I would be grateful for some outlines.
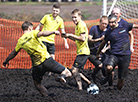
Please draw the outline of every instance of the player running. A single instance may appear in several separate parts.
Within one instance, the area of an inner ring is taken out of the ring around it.
[[[3,63],[4,66],[6,67],[6,65],[10,63],[8,62],[15,57],[19,52],[22,48],[23,49],[30,55],[32,62],[32,67],[33,65],[32,71],[32,75],[34,83],[34,84],[39,92],[43,95],[41,96],[47,96],[48,94],[48,93],[47,89],[43,86],[41,82],[43,77],[45,73],[46,72],[48,71],[56,73],[61,74],[61,81],[65,82],[67,80],[63,79],[72,75],[70,71],[66,68],[57,62],[51,57],[46,48],[44,44],[38,40],[39,37],[44,36],[54,35],[58,35],[61,33],[58,31],[45,31],[41,32],[37,30],[33,30],[33,24],[31,22],[25,21],[22,25],[22,29],[24,33],[18,40],[18,42],[15,48],[9,55]]]
[[[117,16],[117,20],[118,24],[123,26],[124,27],[128,25],[128,22],[121,18],[120,15],[121,17],[121,12],[119,8],[115,8],[112,10],[112,14],[116,15]],[[130,48],[132,54],[134,51],[133,45],[134,41],[134,37],[132,31],[132,30],[128,32],[130,39]],[[114,79],[114,71],[112,71],[112,74],[109,79],[110,79],[109,83],[110,87],[113,83]],[[102,85],[102,82],[101,83]]]
[[[100,45],[97,53],[98,56],[101,50],[108,41],[110,41],[111,50],[111,54],[106,64],[107,65],[106,69],[107,73],[106,78],[104,80],[105,84],[109,79],[109,77],[112,71],[114,70],[115,66],[119,65],[118,66],[118,80],[117,87],[120,91],[121,90],[124,84],[124,80],[127,75],[131,56],[130,45],[129,36],[128,32],[133,28],[138,28],[138,25],[136,24],[132,24],[130,23],[124,27],[123,26],[118,24],[117,20],[117,16],[113,14],[112,14],[108,17],[109,23],[110,28],[106,31],[105,32],[105,37],[104,39]]]
[[[88,45],[88,30],[86,25],[85,22],[84,23],[81,19],[81,11],[78,9],[74,9],[76,10],[73,10],[71,14],[72,14],[72,20],[76,26],[75,29],[75,35],[73,34],[68,34],[70,33],[64,34],[62,34],[62,37],[68,38],[76,42],[77,48],[77,55],[73,65],[72,70],[73,75],[75,78],[78,85],[79,90],[82,90],[82,84],[81,79],[82,75],[81,77],[82,74],[80,74],[80,69],[84,69],[83,68],[90,54],[90,51]],[[89,84],[91,84],[90,80],[88,83]]]

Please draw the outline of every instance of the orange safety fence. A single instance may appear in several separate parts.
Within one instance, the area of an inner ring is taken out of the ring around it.
[[[22,36],[23,32],[21,28],[21,26],[23,22],[21,21],[17,21],[9,20],[1,18],[0,19],[0,64],[2,64],[2,63],[10,53],[15,47],[18,39]],[[62,64],[63,65],[67,67],[71,68],[75,59],[76,55],[76,45],[74,41],[67,39],[69,44],[70,49],[65,49],[63,37],[62,39],[61,36],[56,36],[55,39],[55,45],[56,49],[55,56],[55,60]],[[11,60],[8,68],[13,69],[29,69],[32,67],[31,62],[31,60],[28,54],[23,50],[22,49],[15,58]],[[131,62],[129,68],[132,69],[138,69],[138,29],[133,29],[134,37],[134,52],[131,56]],[[66,32],[70,33],[74,33],[75,29],[75,26],[73,22],[65,22],[65,28]],[[95,20],[91,20],[85,21],[89,29],[93,26],[99,24],[99,19]],[[93,64],[88,61],[87,61],[84,67],[86,69],[95,67],[93,65]],[[31,22],[34,24],[34,28],[35,27],[40,23],[38,22]],[[138,20],[133,20],[137,23],[138,23]],[[132,19],[131,21],[133,21]]]

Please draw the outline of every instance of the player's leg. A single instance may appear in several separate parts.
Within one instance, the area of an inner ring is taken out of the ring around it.
[[[77,56],[74,62],[72,69],[72,73],[75,78],[78,85],[79,90],[82,90],[82,86],[81,77],[84,78],[87,78],[83,76],[85,75],[80,74],[80,70],[79,72],[80,68],[84,69],[83,68],[89,56],[87,55],[77,55]],[[87,79],[83,79],[85,80]]]
[[[90,55],[88,59],[89,59],[89,60],[95,67],[94,69],[93,67],[92,77],[95,84],[96,79],[96,75],[100,69],[101,69],[103,64],[102,63],[95,55]]]
[[[41,64],[38,66],[33,67],[32,72],[33,81],[36,88],[40,93],[42,96],[48,96],[48,91],[47,90],[41,83],[42,78],[45,72],[43,71],[42,64]]]
[[[61,76],[61,81],[65,83],[66,83],[65,77],[71,77],[72,75],[70,71],[69,71],[66,67],[64,71],[62,71]]]
[[[47,62],[45,62],[43,67],[45,67],[47,71],[53,72],[54,73],[61,74],[61,81],[65,82],[67,81],[63,78],[72,76],[71,72],[66,68],[62,65],[56,61],[51,57],[50,58],[45,61]]]
[[[110,55],[106,52],[102,54],[101,57],[101,61],[103,64],[101,70],[104,77],[106,76],[106,65],[108,64],[106,64]]]
[[[120,58],[118,66],[118,80],[117,87],[120,91],[121,90],[124,84],[124,79],[127,77],[128,73],[128,69],[130,62],[131,56],[130,55],[126,55],[124,56],[120,56]]]
[[[54,54],[50,54],[50,55],[55,61],[55,55]],[[53,72],[49,72],[48,75],[50,76],[52,73]]]
[[[47,43],[47,50],[52,58],[55,60],[55,45],[53,44]]]
[[[91,81],[83,74],[79,72],[81,78],[85,81],[90,85],[91,83]],[[68,69],[70,70],[71,73],[72,71],[72,69]]]
[[[82,90],[82,86],[81,77],[79,73],[79,69],[75,67],[72,68],[72,73],[75,78],[76,81],[78,85],[79,90]]]
[[[40,83],[42,82],[38,82],[34,80],[33,81],[36,88],[40,93],[42,96],[48,96],[48,90]]]
[[[110,52],[108,50],[106,53],[102,54],[102,60],[101,60],[103,63],[103,65],[101,69],[104,77],[106,76],[106,70],[105,72],[106,67],[106,64],[110,55]],[[111,75],[109,77],[109,81],[108,82],[109,86],[112,86],[113,85],[114,75],[114,71],[112,69]]]
[[[49,71],[59,74],[61,74],[62,78],[68,77],[72,75],[70,71],[66,68],[54,60],[52,59],[54,58],[49,57],[51,58],[46,59],[43,63],[37,66],[33,67],[32,74],[34,82],[35,85],[37,89],[43,96],[47,96],[48,95],[47,90],[41,83],[41,81],[45,73],[45,72]]]
[[[112,74],[114,73],[112,73],[114,69],[117,64],[118,61],[117,60],[116,56],[112,55],[108,58],[108,59],[106,63],[106,76],[102,81],[101,79],[101,83],[102,85],[109,81],[110,80],[110,82],[112,81],[113,83],[113,80],[111,80],[110,79],[112,79]],[[112,85],[112,83],[109,84]]]
[[[46,46],[47,50],[51,57],[55,60],[55,45],[53,44],[47,43],[49,42],[42,41],[45,46]],[[50,75],[53,73],[49,72],[49,76]]]
[[[91,82],[86,76],[81,73],[79,73],[82,79],[88,83],[90,86]]]

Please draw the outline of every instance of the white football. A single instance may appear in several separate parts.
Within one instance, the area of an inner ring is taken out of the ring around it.
[[[91,84],[87,89],[87,93],[90,94],[96,95],[94,94],[99,94],[99,87],[95,84]]]

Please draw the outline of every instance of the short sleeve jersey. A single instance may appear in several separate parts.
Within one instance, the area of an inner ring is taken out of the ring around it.
[[[75,34],[76,36],[80,36],[80,34],[85,32],[86,36],[86,38],[84,42],[77,40],[75,40],[77,47],[77,55],[83,55],[81,54],[89,55],[90,53],[90,51],[88,45],[88,30],[86,25],[84,21],[83,23],[82,19],[81,22],[80,20],[75,29]]]
[[[19,38],[18,41],[18,42],[15,48],[15,51],[18,52],[22,49],[23,49],[30,55],[32,62],[32,66],[36,66],[40,64],[45,61],[45,59],[49,58],[50,56],[48,52],[47,53],[45,45],[41,42],[38,41],[37,36],[37,35],[39,31],[35,30],[31,31],[33,32],[28,32],[22,35],[23,36]]]
[[[60,27],[61,29],[64,28],[64,24],[63,19],[59,16],[58,16],[54,19],[52,15],[53,14],[49,14],[45,15],[41,20],[40,23],[44,25],[43,26],[42,31],[54,31],[59,29]],[[53,43],[54,45],[55,42],[54,37],[55,39],[55,34],[51,34],[53,35],[50,35],[46,37],[40,37],[41,42],[42,41],[45,41],[49,43]]]
[[[127,26],[129,23],[123,19],[121,19],[118,23],[118,24],[124,26],[122,27],[127,27]],[[130,29],[131,31],[131,28]]]
[[[118,23],[118,24],[123,26],[123,27],[128,25],[128,22],[122,19],[121,18],[119,22]]]
[[[99,25],[98,25],[91,27],[91,28],[89,32],[89,35],[93,36],[93,39],[101,38],[103,36],[103,32],[104,31],[100,30]],[[90,50],[90,51],[95,52],[97,52],[99,46],[102,41],[99,41],[94,43],[92,42],[88,42]]]
[[[131,54],[130,49],[129,35],[128,33],[132,28],[133,25],[132,24],[128,24],[124,27],[121,25],[120,25],[114,29],[113,30],[109,28],[106,32],[105,30],[105,35],[106,33],[105,38],[104,40],[107,41],[105,42],[110,41],[111,49],[111,53],[117,55],[129,55]]]

